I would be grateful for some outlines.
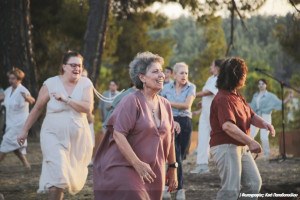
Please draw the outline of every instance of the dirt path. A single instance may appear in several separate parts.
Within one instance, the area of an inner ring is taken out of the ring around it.
[[[28,149],[28,158],[32,165],[32,170],[28,171],[23,168],[17,158],[11,152],[0,165],[0,193],[4,194],[6,200],[38,200],[47,199],[47,195],[35,194],[38,187],[39,178],[41,170],[41,165],[42,157],[40,147],[38,142],[30,142]],[[300,159],[293,159],[282,162],[271,162],[270,161],[259,158],[257,160],[257,164],[262,176],[263,184],[261,193],[295,193],[300,194]],[[209,164],[211,171],[206,174],[193,175],[188,172],[195,167],[195,156],[190,156],[184,163],[184,177],[186,192],[186,200],[210,200],[215,199],[219,186],[220,180],[217,173],[217,170],[213,162]],[[79,194],[72,196],[67,193],[66,192],[65,199],[76,200],[93,200],[92,177],[92,168],[90,168],[87,182],[83,190]],[[278,198],[263,198],[269,200]],[[277,153],[273,153],[272,157],[275,157]],[[276,148],[273,148],[273,152],[276,152]],[[285,198],[289,200],[293,198]],[[191,146],[194,148],[195,144]]]

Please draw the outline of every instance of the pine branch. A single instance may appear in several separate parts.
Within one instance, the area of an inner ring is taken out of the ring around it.
[[[296,11],[300,13],[300,11],[296,6],[293,0],[289,0],[289,1],[296,10]]]

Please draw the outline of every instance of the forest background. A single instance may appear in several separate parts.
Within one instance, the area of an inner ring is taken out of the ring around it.
[[[99,73],[93,72],[92,80],[95,84],[96,89],[101,93],[108,90],[109,80],[114,79],[120,82],[119,90],[128,88],[131,82],[128,73],[128,65],[138,52],[149,51],[161,55],[165,60],[165,66],[172,66],[177,62],[186,62],[189,66],[189,81],[197,85],[197,91],[201,91],[209,75],[209,68],[214,59],[235,56],[243,58],[246,62],[249,69],[246,86],[240,91],[249,103],[254,93],[258,91],[257,84],[258,79],[265,77],[268,81],[268,90],[280,97],[281,92],[279,83],[255,71],[255,67],[265,69],[270,74],[300,90],[300,15],[295,6],[295,12],[289,13],[285,16],[255,15],[250,14],[266,2],[262,0],[250,5],[245,1],[211,0],[201,4],[195,4],[196,0],[184,1],[176,1],[184,7],[190,8],[191,16],[187,17],[183,16],[177,19],[171,19],[158,12],[152,12],[148,9],[155,1],[129,1],[118,0],[110,1],[104,0],[109,3],[106,27],[103,44],[104,48],[99,57],[100,62],[96,67]],[[81,52],[86,56],[85,41],[92,8],[94,0],[87,1],[77,0],[23,0],[24,4],[23,8],[15,1],[2,0],[0,8],[1,20],[0,42],[1,46],[0,78],[0,87],[7,88],[6,72],[11,67],[19,67],[29,74],[35,74],[36,83],[30,85],[31,76],[27,76],[24,81],[25,86],[32,89],[35,97],[43,82],[48,78],[58,74],[63,53],[69,49]],[[22,9],[28,12],[23,17],[31,20],[27,29],[30,33],[29,48],[25,49],[31,55],[26,59],[35,64],[26,68],[24,64],[24,58],[19,58],[22,52],[12,51],[15,49],[24,50],[23,43],[15,45],[5,39],[15,37],[19,33],[10,31],[18,28],[20,24],[8,23],[12,18],[9,12],[18,11],[13,8]],[[286,124],[287,130],[300,130],[300,109],[299,94],[294,93],[294,99],[286,108]],[[281,132],[281,112],[274,112],[272,116],[273,122],[277,132]],[[236,12],[227,17],[215,15],[216,11],[223,9],[231,10],[236,2]],[[98,112],[95,107],[96,121],[95,126],[96,132],[101,130]],[[198,116],[194,116],[193,121],[193,129],[197,131]],[[285,88],[285,97],[290,92]],[[297,5],[300,1],[291,1]],[[7,60],[11,60],[8,68]],[[197,109],[194,102],[193,110]],[[38,137],[37,133],[31,135]],[[15,62],[18,58],[21,62]],[[17,47],[23,45],[21,49]]]

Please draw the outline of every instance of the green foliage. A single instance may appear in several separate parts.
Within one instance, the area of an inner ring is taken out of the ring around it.
[[[119,80],[122,88],[128,88],[131,82],[129,76],[128,66],[138,52],[150,51],[163,57],[167,65],[168,61],[172,53],[171,47],[173,43],[172,39],[164,38],[159,38],[155,39],[151,38],[148,33],[151,27],[153,29],[162,25],[161,21],[165,18],[154,13],[146,12],[141,13],[137,12],[130,15],[125,19],[118,20],[115,26],[116,26],[122,29],[122,35],[121,33],[116,41],[116,50],[113,56],[115,56],[119,59],[111,65],[105,65],[105,67],[112,70],[113,78]],[[109,33],[110,34],[114,34],[113,32]]]
[[[300,14],[296,15],[288,15],[287,18],[289,21],[289,23],[283,24],[279,24],[273,32],[275,37],[279,40],[280,44],[286,52],[290,55],[298,62],[300,62],[300,58],[299,53],[300,55]]]
[[[80,51],[82,43],[89,8],[87,4],[80,5],[78,1],[72,0],[66,0],[62,1],[54,0],[45,0],[41,1],[37,0],[33,0],[31,3],[31,15],[32,23],[34,27],[33,32],[33,41],[35,57],[37,64],[38,77],[40,84],[46,79],[51,76],[58,74],[60,68],[62,56],[64,52],[70,49],[77,51]]]

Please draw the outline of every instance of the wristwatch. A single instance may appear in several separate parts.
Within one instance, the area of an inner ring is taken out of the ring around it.
[[[176,162],[172,164],[167,165],[169,166],[167,167],[174,168],[178,168],[178,163]]]
[[[72,99],[71,96],[68,96],[66,104],[69,105],[70,104]]]

